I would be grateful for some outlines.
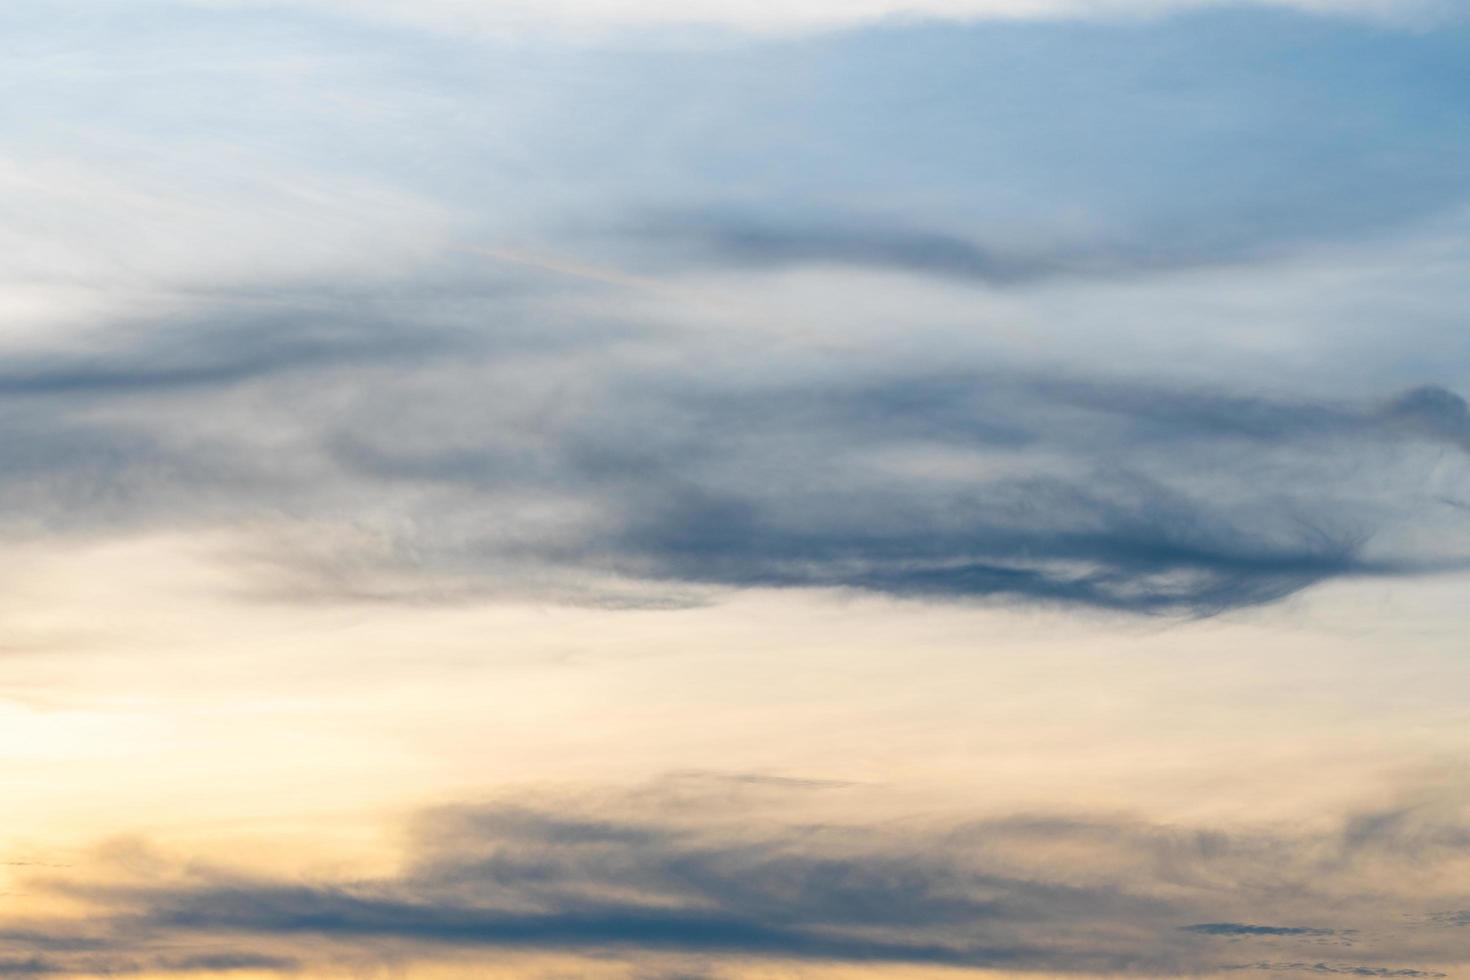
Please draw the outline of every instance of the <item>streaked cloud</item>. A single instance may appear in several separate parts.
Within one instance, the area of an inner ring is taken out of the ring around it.
[[[405,319],[403,300],[346,299],[246,320],[191,318],[138,329],[133,341],[104,356],[14,358],[0,380],[16,447],[33,447],[5,479],[12,527],[38,520],[116,531],[176,520],[240,521],[276,510],[320,518],[363,496],[401,527],[395,549],[423,568],[482,575],[491,592],[515,580],[621,578],[687,586],[845,586],[906,596],[1037,600],[1141,612],[1207,613],[1272,601],[1333,577],[1421,575],[1458,567],[1464,556],[1372,541],[1412,525],[1429,490],[1428,460],[1444,447],[1459,452],[1467,436],[1463,400],[1439,387],[1341,405],[1172,388],[1155,383],[1040,376],[997,367],[939,374],[891,372],[832,379],[815,363],[782,382],[695,368],[673,376],[639,367],[640,352],[676,353],[690,365],[727,355],[707,341],[626,327],[584,337],[476,327],[441,293],[439,320]],[[1422,448],[1406,454],[1398,444],[1406,435]],[[578,395],[568,402],[563,385],[574,376]]]
[[[731,783],[679,776],[631,792],[447,807],[424,813],[417,822],[406,870],[396,878],[352,881],[274,881],[220,868],[151,862],[147,876],[112,882],[37,878],[32,887],[58,889],[94,909],[88,927],[77,933],[40,920],[8,936],[10,944],[54,955],[71,947],[92,957],[105,948],[127,957],[188,939],[243,943],[323,965],[379,957],[403,964],[481,948],[574,950],[636,962],[639,952],[802,961],[948,965],[1086,975],[1174,975],[1299,968],[1313,954],[1317,972],[1370,976],[1437,976],[1402,964],[1405,959],[1434,963],[1463,954],[1459,934],[1375,919],[1385,901],[1407,913],[1446,897],[1442,886],[1414,885],[1412,869],[1430,861],[1460,868],[1468,859],[1463,815],[1452,807],[1410,804],[1401,809],[1348,815],[1338,829],[1318,833],[1171,827],[1107,815],[1017,815],[950,824],[808,824],[781,817],[780,794],[842,791],[810,787],[762,788],[764,802]],[[1294,917],[1314,908],[1331,909],[1335,928],[1181,924],[1205,912],[1250,909]],[[1239,965],[1251,953],[1267,958],[1254,966]],[[1331,955],[1305,951],[1326,942]]]
[[[1205,935],[1224,936],[1307,936],[1330,937],[1338,934],[1337,930],[1295,926],[1271,926],[1234,923],[1202,923],[1183,927],[1184,931]]]

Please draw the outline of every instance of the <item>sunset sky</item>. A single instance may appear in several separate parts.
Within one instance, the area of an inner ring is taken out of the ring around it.
[[[1470,6],[1448,0],[5,0],[0,23],[0,977],[712,980],[1179,977],[1470,977],[1470,356]]]

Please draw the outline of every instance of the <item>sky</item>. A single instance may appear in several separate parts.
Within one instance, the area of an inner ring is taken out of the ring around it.
[[[8,0],[0,16],[0,977],[748,980],[1470,977],[1470,322],[1470,10],[1459,0],[417,0]]]

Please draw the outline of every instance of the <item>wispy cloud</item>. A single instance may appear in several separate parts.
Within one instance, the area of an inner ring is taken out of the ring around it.
[[[1210,613],[1277,600],[1321,581],[1351,576],[1405,576],[1458,567],[1463,555],[1373,541],[1415,523],[1436,446],[1459,455],[1470,433],[1460,396],[1429,386],[1395,397],[1326,402],[988,367],[970,372],[875,371],[833,379],[815,362],[784,380],[728,375],[700,363],[723,354],[705,338],[615,325],[599,330],[521,327],[514,290],[504,300],[487,291],[433,319],[371,294],[248,317],[200,314],[138,329],[109,353],[17,357],[0,372],[0,392],[14,460],[0,487],[10,525],[122,531],[161,523],[229,522],[288,512],[313,521],[331,514],[396,526],[390,554],[409,556],[431,593],[441,572],[491,591],[534,580],[570,598],[597,577],[681,586],[851,587],[903,596],[1039,601],[1147,613]],[[650,351],[690,365],[675,374],[642,366]],[[488,302],[509,314],[504,326],[476,322]],[[1425,460],[1398,446],[1406,438],[1422,447]]]
[[[1327,975],[1390,978],[1446,978],[1444,973],[1403,968],[1370,967],[1320,962],[1299,962],[1264,962],[1227,967],[1227,969],[1273,973],[1303,973],[1319,975]]]
[[[1184,931],[1205,935],[1224,936],[1335,936],[1337,930],[1294,926],[1271,926],[1236,923],[1203,923],[1183,927]]]
[[[0,719],[16,852],[0,915],[0,976],[460,971],[552,957],[643,980],[762,970],[994,970],[1081,976],[1259,974],[1426,978],[1470,964],[1470,822],[1451,782],[1347,812],[1314,807],[1377,759],[1461,758],[1454,599],[1427,579],[1470,570],[1470,365],[1463,340],[1470,279],[1470,27],[1457,3],[1409,0],[145,0],[11,1],[0,15],[0,314],[0,546],[8,549]],[[400,853],[381,854],[357,805],[400,812],[502,779],[635,778],[665,767],[693,767],[647,785],[502,794],[420,812]],[[85,858],[54,842],[125,824],[156,828],[162,847],[240,856],[237,864],[116,842]],[[1334,583],[1311,623],[1248,613]],[[1295,822],[1251,822],[1269,788],[1289,782]],[[351,858],[282,871],[326,839]],[[284,823],[294,844],[250,850]],[[836,779],[767,775],[826,766]]]
[[[721,954],[769,959],[970,966],[1085,974],[1186,974],[1245,969],[1304,969],[1364,976],[1435,976],[1434,972],[1383,964],[1384,958],[1457,962],[1470,953],[1445,934],[1386,925],[1359,939],[1353,928],[1390,907],[1417,908],[1445,895],[1407,889],[1398,875],[1430,859],[1459,866],[1469,859],[1462,818],[1451,812],[1402,810],[1369,840],[1350,830],[1315,835],[1157,826],[1119,818],[1014,816],[956,824],[802,824],[773,819],[768,805],[743,819],[726,792],[719,806],[696,807],[676,779],[620,798],[602,793],[549,805],[515,801],[439,809],[422,815],[407,870],[396,878],[360,881],[280,882],[194,866],[131,882],[42,881],[97,909],[79,943],[62,923],[36,923],[7,941],[53,954],[70,942],[94,956],[99,941],[133,957],[162,941],[255,942],[290,957],[340,957],[369,939],[393,957],[411,961],[478,949],[596,950],[622,956]],[[1232,964],[1218,941],[1266,943],[1274,951],[1340,934],[1355,936],[1328,964],[1271,957],[1250,968]],[[1292,917],[1320,903],[1342,924],[1331,929],[1214,923],[1181,925],[1202,912],[1251,908]],[[679,792],[678,818],[654,817],[664,792]]]

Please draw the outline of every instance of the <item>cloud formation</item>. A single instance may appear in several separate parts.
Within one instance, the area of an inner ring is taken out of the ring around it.
[[[991,245],[959,233],[827,217],[775,220],[753,215],[711,213],[662,215],[631,223],[627,231],[634,244],[650,249],[655,260],[676,268],[692,265],[715,269],[743,268],[761,271],[833,266],[926,276],[993,287],[1014,287],[1077,279],[1124,280],[1257,259],[1262,239],[1212,243],[1178,241],[1163,249],[1160,242],[1061,242],[1042,247],[1021,243]],[[1278,244],[1266,233],[1265,244]]]
[[[95,910],[85,931],[41,920],[6,935],[9,947],[49,956],[145,955],[150,946],[185,939],[279,951],[251,961],[270,970],[270,956],[342,962],[369,949],[404,963],[496,949],[588,952],[640,963],[650,956],[715,956],[801,961],[946,965],[1084,974],[1202,974],[1243,970],[1301,970],[1367,976],[1437,976],[1401,961],[1458,962],[1470,955],[1458,933],[1388,923],[1458,893],[1450,870],[1470,863],[1463,812],[1417,806],[1349,817],[1338,831],[1317,834],[1158,826],[1118,817],[1014,815],[961,823],[876,825],[796,822],[769,805],[784,794],[843,791],[761,787],[764,804],[736,782],[678,777],[630,793],[449,807],[427,812],[417,821],[411,858],[399,877],[361,881],[282,881],[197,866],[158,870],[133,880],[38,879],[34,884],[86,902]],[[1206,912],[1251,909],[1292,918],[1316,907],[1333,909],[1334,928],[1184,922]],[[1331,960],[1304,960],[1304,947],[1327,940],[1336,945]],[[1438,861],[1447,873],[1415,882],[1410,869]],[[1260,962],[1240,966],[1240,943],[1255,944]],[[223,969],[248,963],[225,953],[207,953]]]
[[[513,316],[501,328],[459,311],[428,320],[397,299],[364,296],[252,318],[198,315],[138,327],[109,353],[14,357],[0,374],[0,403],[12,461],[0,484],[0,518],[17,534],[41,524],[61,532],[112,533],[176,524],[211,526],[263,519],[317,521],[334,514],[382,530],[385,553],[342,556],[365,570],[419,577],[428,595],[452,577],[471,590],[541,588],[590,600],[619,580],[656,593],[706,587],[845,587],[910,597],[1036,601],[1141,613],[1207,614],[1279,600],[1321,581],[1358,576],[1402,576],[1458,568],[1464,554],[1393,543],[1430,491],[1429,461],[1447,451],[1463,466],[1468,431],[1463,399],[1442,387],[1353,402],[1312,401],[989,366],[971,371],[869,368],[834,378],[816,361],[789,360],[784,379],[702,366],[731,356],[718,341],[626,325],[526,331],[514,321],[515,302],[480,293]],[[642,366],[650,351],[686,360],[677,374]]]
[[[1453,1],[1227,0],[148,0],[135,4],[11,0],[0,9],[0,143],[0,545],[9,550],[0,722],[19,822],[0,924],[0,974],[19,976],[438,971],[683,978],[756,970],[999,971],[1076,976],[1295,975],[1438,978],[1470,963],[1470,822],[1453,780],[1344,812],[1315,809],[1383,759],[1463,758],[1456,597],[1421,580],[1470,570],[1470,366],[1462,339],[1470,294],[1470,24]],[[850,781],[684,772],[643,787],[511,793],[423,811],[385,857],[354,807],[403,809],[505,778],[632,778],[665,766],[806,767],[893,782],[895,796]],[[45,852],[123,823],[158,827],[238,865],[114,841],[87,858]],[[1301,616],[1183,625],[1373,578],[1399,589],[1343,588]],[[921,794],[929,806],[983,798],[993,812],[895,818]],[[350,860],[286,871],[293,848]],[[784,590],[705,611],[735,590]],[[1172,627],[1135,643],[1144,616]]]
[[[1184,931],[1205,935],[1226,936],[1331,936],[1336,935],[1336,930],[1305,927],[1255,925],[1238,923],[1202,923],[1184,927]]]

